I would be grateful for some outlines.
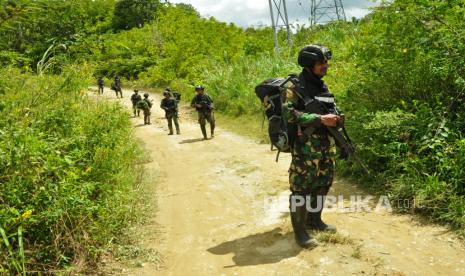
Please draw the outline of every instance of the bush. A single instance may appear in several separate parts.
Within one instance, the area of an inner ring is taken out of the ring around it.
[[[94,264],[110,243],[117,241],[123,229],[137,218],[132,207],[135,196],[135,165],[139,152],[133,138],[127,112],[121,107],[87,99],[85,77],[78,71],[69,68],[62,76],[46,76],[38,77],[20,73],[15,70],[2,70],[0,84],[2,95],[0,155],[0,235],[0,271],[14,273],[25,273],[29,271],[50,271],[74,264]]]

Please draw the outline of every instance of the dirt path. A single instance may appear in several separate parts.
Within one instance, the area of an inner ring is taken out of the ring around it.
[[[132,275],[465,275],[465,249],[445,228],[428,225],[421,225],[405,215],[400,216],[384,212],[324,212],[324,219],[338,226],[338,234],[330,236],[320,235],[321,245],[313,250],[303,250],[295,245],[287,211],[288,201],[287,171],[290,159],[287,154],[282,154],[279,163],[274,162],[276,152],[271,152],[268,145],[261,145],[219,128],[213,140],[201,141],[201,132],[196,122],[188,120],[186,114],[193,111],[184,106],[181,111],[181,135],[168,136],[166,123],[159,105],[159,97],[153,94],[154,103],[151,126],[143,126],[140,118],[132,119],[138,137],[149,151],[153,161],[148,167],[159,171],[157,193],[153,199],[159,208],[157,214],[151,214],[159,227],[159,235],[146,240],[148,246],[155,248],[163,255],[164,263],[160,269],[147,263],[143,268],[130,270]],[[361,195],[355,188],[339,180],[335,182],[331,194],[343,195],[346,200],[350,194]],[[129,91],[124,91],[126,98],[120,101],[129,106]]]

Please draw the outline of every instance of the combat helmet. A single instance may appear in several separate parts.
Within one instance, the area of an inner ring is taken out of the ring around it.
[[[332,53],[327,47],[319,45],[313,44],[312,45],[308,45],[304,47],[299,51],[298,58],[298,63],[301,67],[305,67],[312,68],[315,64],[316,62],[321,61],[330,60],[332,57]]]
[[[144,93],[143,97],[144,95],[144,98],[148,98],[149,96],[149,94],[148,93]]]
[[[195,86],[195,91],[201,91],[205,90],[204,86],[200,85],[196,85],[198,86]]]

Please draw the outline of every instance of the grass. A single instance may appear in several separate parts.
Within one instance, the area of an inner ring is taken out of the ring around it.
[[[142,154],[132,134],[132,129],[126,109],[114,104],[91,101],[86,96],[88,72],[82,67],[78,69],[70,67],[61,76],[25,74],[13,69],[2,69],[0,76],[1,115],[0,120],[1,135],[6,139],[0,139],[0,172],[2,184],[0,190],[0,271],[12,274],[27,274],[31,272],[61,271],[88,272],[94,270],[102,256],[111,253],[113,246],[129,242],[124,236],[129,226],[141,224],[141,210],[139,204],[146,201],[142,198],[146,193],[142,192],[140,169]]]
[[[353,251],[350,256],[353,258],[357,259],[361,259],[362,257],[361,248],[362,246],[360,245],[358,245],[354,247]]]
[[[240,135],[254,140],[262,144],[266,144],[269,140],[267,130],[267,124],[266,117],[263,123],[263,117],[259,115],[246,115],[239,117],[235,117],[227,115],[224,115],[216,111],[215,116],[218,126],[232,132],[236,133]]]
[[[354,241],[349,237],[343,235],[339,233],[322,232],[318,232],[317,236],[316,234],[316,239],[320,242],[334,244],[354,245]]]

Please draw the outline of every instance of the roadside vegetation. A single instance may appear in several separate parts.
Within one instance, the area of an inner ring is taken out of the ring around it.
[[[140,209],[138,205],[141,189],[139,185],[141,172],[137,162],[141,160],[141,152],[134,139],[127,111],[119,105],[88,99],[86,95],[88,82],[87,73],[73,67],[63,68],[60,75],[37,75],[20,73],[18,69],[2,69],[0,73],[0,168],[1,172],[0,199],[0,274],[24,274],[38,272],[55,273],[69,269],[84,272],[98,264],[98,260],[118,245],[128,241],[127,228],[140,222]]]
[[[435,221],[446,223],[465,236],[465,142],[464,133],[465,47],[464,5],[462,1],[416,0],[391,1],[378,7],[364,19],[350,22],[336,22],[311,29],[301,26],[293,36],[293,45],[282,47],[279,56],[274,53],[271,28],[245,29],[210,18],[202,18],[191,5],[147,1],[83,0],[79,1],[21,0],[1,2],[0,11],[0,63],[2,70],[0,86],[1,134],[1,187],[1,237],[0,264],[3,270],[30,271],[40,270],[38,263],[59,269],[85,256],[85,260],[98,260],[100,246],[107,244],[107,230],[114,236],[126,226],[115,223],[130,210],[124,207],[114,214],[107,214],[105,205],[127,200],[130,194],[122,192],[135,183],[132,171],[136,154],[124,112],[115,106],[90,102],[81,95],[91,79],[104,75],[107,85],[116,73],[123,77],[123,85],[143,87],[170,87],[181,92],[183,99],[192,98],[194,84],[204,84],[215,100],[217,111],[231,118],[248,118],[250,124],[260,125],[263,117],[259,102],[254,93],[254,86],[266,78],[285,76],[300,70],[295,61],[298,49],[307,44],[320,43],[330,47],[334,56],[329,74],[325,79],[347,116],[347,128],[371,174],[365,176],[357,163],[340,162],[340,174],[358,180],[361,185],[389,196],[394,200],[415,201],[414,208],[399,210],[419,213]],[[82,225],[81,235],[67,233],[71,226]],[[280,33],[280,44],[285,45],[286,34]]]

